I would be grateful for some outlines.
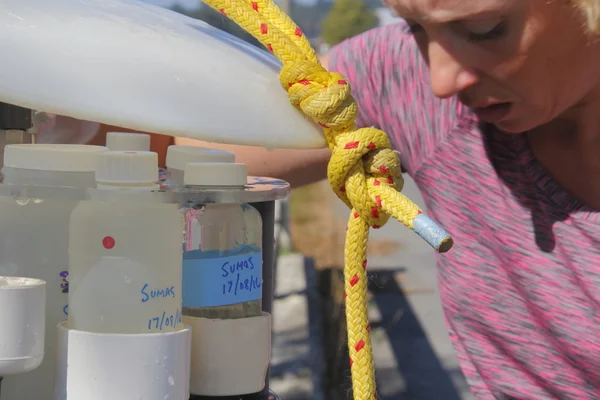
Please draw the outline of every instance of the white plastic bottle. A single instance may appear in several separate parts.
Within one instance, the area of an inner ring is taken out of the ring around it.
[[[182,245],[184,222],[177,205],[163,203],[149,192],[158,189],[157,153],[145,152],[107,152],[100,157],[96,174],[98,189],[89,201],[81,202],[73,211],[70,222],[69,257],[70,280],[69,301],[69,326],[74,329],[93,332],[133,334],[174,331],[182,327],[181,320]]]
[[[45,357],[40,367],[26,374],[6,376],[2,382],[1,400],[20,400],[29,399],[52,400],[56,360],[56,325],[67,319],[69,280],[68,263],[69,217],[78,200],[62,195],[64,189],[52,189],[59,197],[45,198],[31,197],[27,187],[39,185],[83,192],[87,188],[93,188],[95,184],[96,157],[108,149],[100,146],[45,144],[7,145],[4,150],[4,184],[15,185],[15,197],[0,196],[0,276],[20,276],[47,281],[46,298]]]
[[[151,138],[150,135],[141,133],[117,132],[108,132],[106,136],[106,147],[111,151],[150,151]]]
[[[184,172],[186,164],[192,162],[235,163],[235,154],[222,150],[192,146],[176,145],[172,145],[167,148],[166,163],[166,178],[165,185],[170,186],[180,186],[184,184]]]
[[[185,247],[183,269],[183,297],[184,315],[192,317],[231,319],[251,317],[261,315],[262,294],[262,220],[258,211],[248,204],[192,204],[185,212],[186,222]],[[201,190],[209,188],[224,190],[243,190],[247,180],[247,169],[244,164],[228,163],[186,163],[184,178],[186,186],[191,189]]]

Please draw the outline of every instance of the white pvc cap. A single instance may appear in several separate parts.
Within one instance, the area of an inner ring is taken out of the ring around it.
[[[102,154],[98,157],[98,166],[96,170],[96,181],[100,183],[121,185],[126,184],[152,184],[158,181],[158,153],[142,151],[109,151]]]
[[[194,162],[185,164],[184,175],[184,185],[210,186],[245,186],[247,182],[247,165],[238,163],[227,163]]]
[[[31,371],[39,366],[43,360],[45,347],[46,297],[46,282],[38,279],[18,277],[0,277],[0,313],[2,320],[0,327],[0,376],[24,373]]]
[[[230,152],[222,150],[207,148],[192,146],[173,145],[168,147],[166,158],[166,165],[167,169],[174,169],[184,171],[186,163],[195,162],[229,163],[235,163],[235,155]]]
[[[97,155],[107,152],[108,148],[101,146],[82,145],[68,144],[16,144],[12,145],[7,145],[4,149],[4,167],[20,169],[63,172],[94,172],[96,169]]]
[[[106,138],[106,146],[111,151],[150,151],[150,146],[151,138],[149,134],[120,132],[108,132]]]
[[[208,396],[237,396],[241,393],[254,393],[259,392],[265,387],[265,379],[270,359],[272,318],[270,314],[263,312],[260,316],[235,319],[213,319],[184,316],[183,321],[185,325],[191,327],[192,333],[191,357],[190,393],[195,395]]]
[[[56,348],[51,349],[57,353],[55,380],[55,395],[52,399],[71,400],[129,400],[133,399],[156,400],[180,400],[189,398],[191,340],[191,328],[184,327],[178,331],[146,334],[121,334],[99,333],[75,330],[68,327],[68,322],[63,322],[58,325]]]

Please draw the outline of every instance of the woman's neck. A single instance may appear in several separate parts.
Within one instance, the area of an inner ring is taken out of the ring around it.
[[[596,101],[587,101],[569,110],[555,120],[528,133],[528,137],[534,156],[555,179],[569,192],[594,209],[600,210],[600,95]]]

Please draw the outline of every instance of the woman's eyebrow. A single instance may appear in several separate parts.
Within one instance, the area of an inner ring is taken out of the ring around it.
[[[496,16],[505,12],[517,1],[524,1],[522,0],[511,0],[503,1],[499,8],[498,1],[478,0],[474,2],[465,0],[457,0],[450,2],[444,8],[438,7],[432,7],[430,11],[421,12],[413,11],[411,12],[410,8],[402,6],[401,1],[391,3],[399,18],[405,19],[429,22],[434,23],[447,23],[467,20],[489,16]],[[467,1],[470,5],[466,6]]]

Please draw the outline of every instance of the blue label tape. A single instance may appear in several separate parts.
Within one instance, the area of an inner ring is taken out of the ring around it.
[[[198,251],[187,252],[184,257],[183,264],[183,306],[198,308],[202,307],[223,306],[262,299],[262,255],[261,251],[222,257],[201,257]]]

